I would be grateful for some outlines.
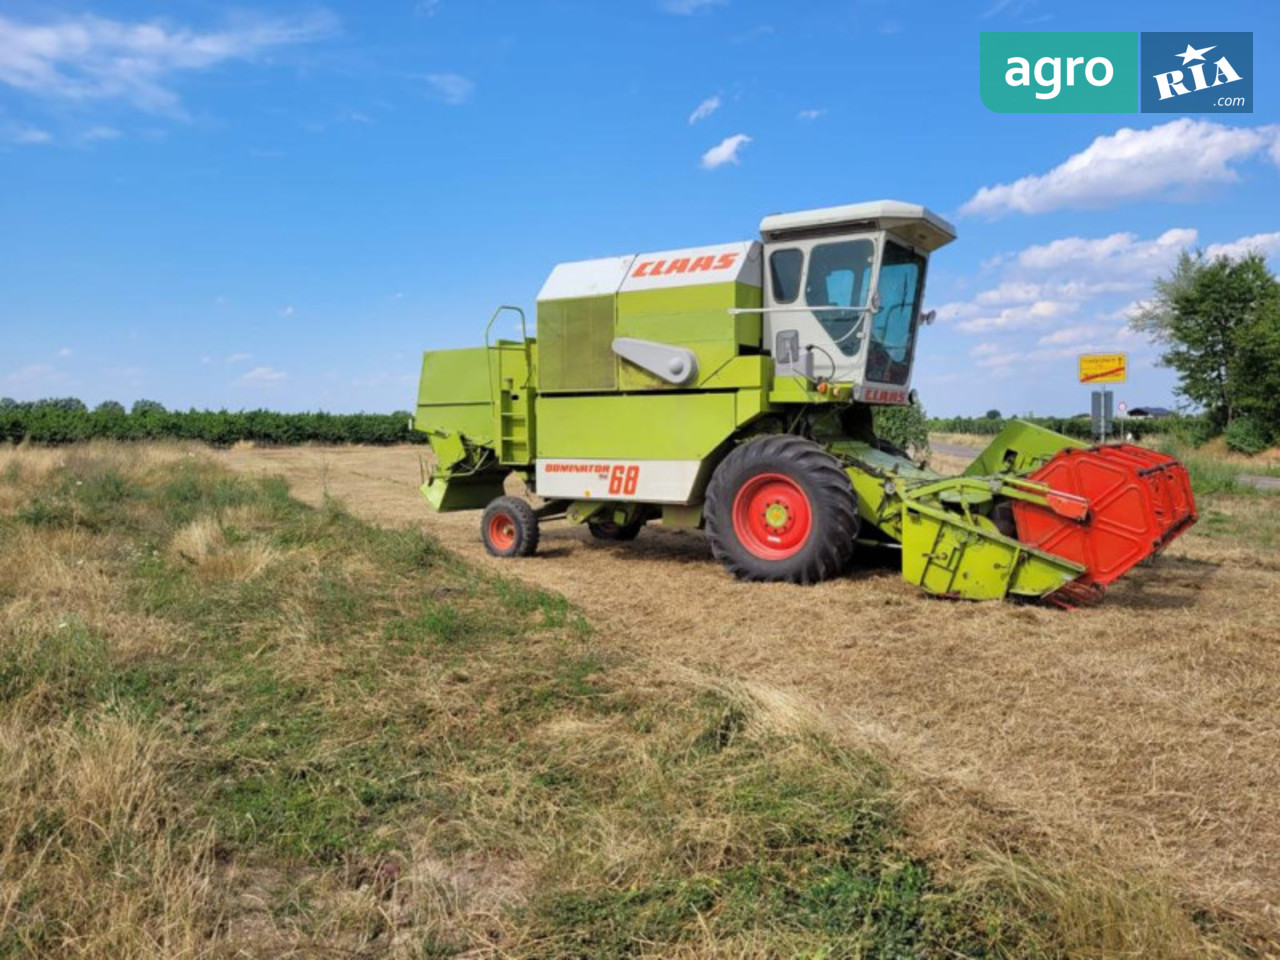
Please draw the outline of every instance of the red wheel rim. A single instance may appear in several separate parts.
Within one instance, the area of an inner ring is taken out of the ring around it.
[[[812,515],[809,499],[803,490],[794,480],[779,474],[762,474],[752,478],[741,487],[734,500],[732,516],[735,535],[743,546],[757,557],[768,560],[783,560],[795,555],[807,541],[812,527]]]
[[[513,519],[508,514],[498,513],[490,518],[488,525],[488,537],[494,548],[500,551],[510,550],[516,543],[516,527]]]

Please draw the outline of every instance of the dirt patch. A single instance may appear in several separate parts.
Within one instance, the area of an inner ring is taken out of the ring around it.
[[[1068,851],[1085,850],[1168,879],[1182,895],[1213,910],[1236,914],[1272,936],[1280,929],[1280,689],[1280,564],[1196,528],[1155,565],[1130,575],[1096,608],[1074,612],[1008,604],[968,604],[929,599],[873,558],[847,578],[813,587],[737,584],[715,563],[701,534],[649,527],[634,544],[604,544],[561,522],[544,528],[540,554],[527,560],[496,561],[483,553],[474,513],[431,516],[418,494],[420,447],[229,450],[220,458],[243,473],[284,475],[302,500],[338,497],[360,516],[386,525],[419,524],[466,558],[560,592],[585,610],[603,643],[677,666],[776,687],[926,783],[1012,813]],[[950,821],[936,824],[938,845],[945,847]]]

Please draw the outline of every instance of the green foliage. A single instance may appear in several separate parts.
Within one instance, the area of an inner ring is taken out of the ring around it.
[[[875,433],[877,437],[905,450],[909,449],[920,455],[929,451],[929,421],[922,406],[914,404],[906,406],[876,406],[873,413]]]
[[[1256,252],[1236,261],[1224,256],[1209,261],[1198,252],[1183,254],[1171,275],[1157,281],[1154,299],[1131,323],[1166,348],[1161,361],[1179,373],[1179,393],[1203,408],[1215,431],[1227,428],[1240,414],[1258,418],[1267,434],[1280,429],[1280,281],[1267,269],[1264,258]]]
[[[0,442],[30,442],[48,445],[70,444],[95,439],[130,441],[168,439],[201,441],[219,447],[245,440],[266,445],[291,445],[309,443],[382,445],[425,442],[425,435],[408,428],[409,413],[377,414],[281,413],[264,410],[238,411],[167,411],[154,401],[137,401],[128,414],[119,403],[107,402],[89,412],[80,401],[41,401],[0,406]]]
[[[1271,445],[1272,433],[1260,419],[1250,416],[1242,416],[1233,420],[1224,433],[1224,439],[1228,447],[1237,452],[1252,456],[1264,451]]]
[[[990,420],[1002,420],[1001,412],[997,409],[994,408],[989,410],[984,414],[984,418]]]

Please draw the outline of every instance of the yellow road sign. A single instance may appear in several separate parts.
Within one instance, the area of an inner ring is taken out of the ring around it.
[[[1079,355],[1079,382],[1084,383],[1105,383],[1122,382],[1126,381],[1127,365],[1127,354],[1119,354]]]

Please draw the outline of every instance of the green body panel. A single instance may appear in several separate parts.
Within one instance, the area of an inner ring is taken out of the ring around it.
[[[539,351],[537,386],[539,393],[604,391],[617,389],[617,364],[612,348],[616,315],[616,296],[602,296],[538,302],[537,325]]]
[[[903,503],[902,538],[902,571],[904,579],[934,594],[974,600],[994,600],[1010,595],[1032,597],[1048,595],[1064,587],[1082,574],[1084,568],[1025,545],[1000,533],[988,518],[980,515],[967,516],[923,502],[908,500]]]
[[[495,434],[490,375],[491,354],[487,347],[452,350],[432,351],[424,353],[415,421],[416,428],[433,432],[462,433],[479,443],[490,442]]]
[[[746,284],[724,283],[619,293],[617,297],[616,336],[646,340],[691,349],[697,357],[698,375],[694,382],[684,387],[678,387],[626,361],[618,360],[618,386],[623,391],[652,390],[668,391],[707,386],[720,370],[739,356],[743,348],[760,349],[762,317],[760,313],[732,313],[736,309],[760,309],[761,289]]]
[[[691,460],[705,459],[734,434],[741,422],[738,406],[739,392],[706,392],[590,395],[584,396],[539,396],[536,401],[537,457]],[[747,412],[755,406],[747,400]]]
[[[1071,448],[1084,449],[1087,444],[1024,421],[1010,420],[993,441],[964,471],[965,476],[982,476],[1005,473],[1025,475],[1033,472],[1062,450]]]

